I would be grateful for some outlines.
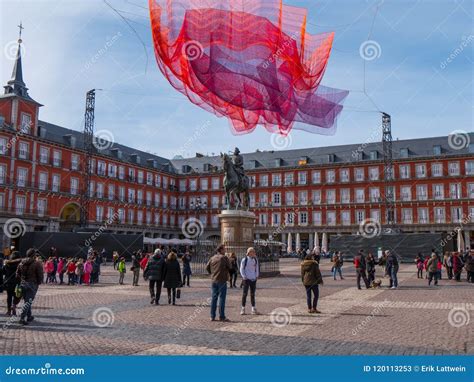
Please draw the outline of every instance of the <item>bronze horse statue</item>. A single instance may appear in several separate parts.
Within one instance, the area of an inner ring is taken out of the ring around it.
[[[224,189],[228,202],[228,209],[232,208],[237,210],[241,208],[245,210],[249,210],[249,179],[245,174],[241,180],[229,155],[220,153],[223,161],[223,168],[225,173],[224,180]],[[243,194],[243,199],[242,201],[241,194]]]

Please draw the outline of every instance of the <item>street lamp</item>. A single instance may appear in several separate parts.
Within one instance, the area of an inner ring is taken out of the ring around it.
[[[198,219],[199,219],[199,212],[207,208],[207,203],[204,199],[202,202],[200,197],[197,197],[195,202],[193,201],[190,202],[190,209],[194,211],[195,212]],[[200,237],[202,233],[202,231],[198,233],[198,234],[196,238],[195,255],[198,255],[200,248]]]

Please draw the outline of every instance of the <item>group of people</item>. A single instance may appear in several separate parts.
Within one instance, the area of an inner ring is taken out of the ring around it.
[[[470,251],[469,248],[463,253],[459,252],[445,252],[442,258],[435,250],[432,250],[431,256],[427,255],[423,258],[422,254],[418,253],[415,259],[417,270],[417,278],[423,278],[423,271],[425,271],[425,278],[428,279],[428,285],[431,285],[434,279],[434,285],[438,285],[438,280],[442,280],[442,271],[444,266],[446,271],[447,277],[450,280],[454,279],[455,281],[460,282],[462,278],[462,273],[464,269],[466,272],[466,281],[470,283],[474,283],[474,251]]]
[[[356,272],[356,282],[358,290],[362,289],[361,284],[361,279],[364,283],[366,289],[380,287],[381,282],[375,280],[376,266],[377,264],[384,267],[384,276],[389,277],[389,288],[394,289],[398,288],[398,282],[399,260],[395,254],[388,250],[384,251],[380,259],[376,259],[373,253],[369,252],[367,256],[364,255],[364,250],[360,249],[354,258],[353,261]]]
[[[102,257],[95,252],[92,252],[86,259],[78,258],[49,257],[44,263],[45,284],[51,283],[61,285],[65,283],[64,276],[67,275],[67,285],[90,285],[98,283],[102,261]]]

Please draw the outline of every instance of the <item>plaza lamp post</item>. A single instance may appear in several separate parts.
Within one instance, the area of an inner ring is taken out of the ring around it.
[[[200,211],[205,210],[207,207],[207,202],[205,201],[201,201],[201,197],[197,197],[195,202],[193,201],[190,202],[190,209],[195,212],[196,215],[199,220],[199,215]],[[199,230],[197,233],[195,251],[195,256],[196,254],[197,256],[200,251],[200,237],[202,233],[202,230]]]

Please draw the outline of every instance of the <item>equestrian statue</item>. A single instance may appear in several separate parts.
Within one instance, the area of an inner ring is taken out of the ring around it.
[[[224,188],[228,201],[228,205],[227,209],[238,209],[249,210],[249,188],[250,184],[248,176],[245,173],[243,165],[243,158],[238,148],[235,148],[232,158],[227,154],[221,154],[225,176],[224,177]],[[243,201],[242,198],[242,193],[243,195]]]

